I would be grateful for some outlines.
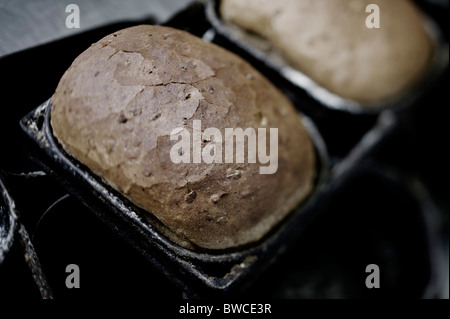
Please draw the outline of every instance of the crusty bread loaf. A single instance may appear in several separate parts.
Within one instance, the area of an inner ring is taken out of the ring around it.
[[[381,101],[395,97],[409,88],[420,79],[429,65],[433,48],[424,26],[424,19],[415,5],[408,0],[282,0],[221,0],[221,14],[223,19],[255,33],[265,38],[282,53],[292,66],[309,76],[320,85],[342,97],[364,102]],[[380,28],[367,28],[365,22],[370,13],[366,13],[367,4],[377,4],[380,9]]]
[[[208,43],[186,32],[160,26],[138,26],[119,31],[104,38],[90,47],[77,58],[63,76],[52,99],[51,123],[54,135],[67,152],[80,161],[137,205],[151,213],[165,225],[164,232],[177,243],[187,248],[224,249],[252,243],[260,239],[300,203],[311,190],[315,173],[315,158],[312,142],[291,103],[261,74],[239,57],[213,44]],[[192,133],[193,120],[202,120],[202,128],[278,128],[278,171],[274,174],[259,174],[260,163],[228,164],[174,164],[169,156],[173,143],[169,137],[172,130],[182,126]]]

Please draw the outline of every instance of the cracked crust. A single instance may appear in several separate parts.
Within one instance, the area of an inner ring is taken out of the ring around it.
[[[182,31],[160,26],[137,26],[114,33],[94,44],[77,58],[63,76],[51,101],[52,107],[51,122],[55,136],[67,152],[72,155],[137,205],[152,213],[165,226],[161,230],[178,244],[189,248],[224,249],[252,243],[260,239],[306,197],[312,188],[315,166],[313,145],[292,105],[280,92],[249,64],[233,54]],[[272,127],[279,128],[279,157],[278,172],[272,175],[259,175],[260,164],[174,164],[170,159],[170,149],[175,142],[170,141],[169,135],[173,128],[184,127],[192,134],[193,120],[202,120],[202,129],[209,127],[223,128]]]
[[[255,33],[265,38],[289,60],[292,65],[332,92],[344,97],[362,102],[380,101],[394,97],[408,89],[420,79],[429,66],[433,50],[433,45],[425,29],[425,23],[421,13],[411,1],[405,0],[280,0],[276,1],[260,0],[222,0],[220,9],[223,19]],[[365,11],[367,4],[377,4],[380,9],[381,28],[377,29],[366,29],[365,21],[369,14]]]

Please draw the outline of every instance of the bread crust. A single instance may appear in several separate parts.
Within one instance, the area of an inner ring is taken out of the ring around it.
[[[330,91],[342,97],[366,103],[369,108],[373,103],[394,98],[409,89],[423,76],[430,64],[433,51],[433,45],[425,28],[424,18],[418,8],[408,0],[293,0],[279,0],[275,1],[265,0],[222,0],[220,11],[223,19],[255,33],[265,38],[296,68]],[[370,13],[365,12],[367,4],[375,4],[380,7],[380,29],[366,28],[366,19]]]
[[[154,215],[165,227],[164,232],[177,243],[187,248],[220,249],[232,248],[258,241],[300,203],[311,192],[315,171],[315,157],[312,142],[292,105],[267,79],[241,58],[213,44],[208,43],[186,32],[166,27],[142,25],[122,30],[107,36],[90,47],[77,58],[63,76],[51,101],[52,108],[51,123],[54,135],[66,151],[123,194],[135,204]],[[278,128],[279,140],[278,171],[271,175],[259,175],[260,164],[205,164],[174,164],[169,157],[170,149],[175,142],[169,140],[173,128],[184,127],[192,133],[193,120],[202,120],[202,127],[228,128],[267,127]]]

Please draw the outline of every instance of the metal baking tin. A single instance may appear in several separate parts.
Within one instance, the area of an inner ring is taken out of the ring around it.
[[[347,127],[355,117],[358,123],[363,120],[362,110],[348,110],[329,106],[326,116],[303,117],[304,124],[312,138],[316,149],[319,171],[314,191],[304,203],[295,210],[261,241],[249,246],[227,251],[206,251],[198,252],[187,249],[175,244],[159,233],[154,225],[159,222],[156,218],[150,222],[146,217],[150,215],[131,203],[127,199],[89,171],[86,167],[65,153],[54,138],[50,124],[50,101],[46,102],[20,120],[21,127],[39,149],[33,156],[42,169],[52,176],[114,231],[120,235],[152,264],[186,292],[188,297],[205,296],[210,297],[212,293],[227,293],[241,290],[282,254],[289,245],[321,212],[324,202],[343,185],[344,181],[355,175],[369,155],[398,128],[402,114],[395,109],[388,109],[368,116],[373,120],[373,125],[364,125],[362,137],[347,150],[328,154],[329,147],[339,143],[341,149],[343,140],[339,134],[335,137],[335,127],[328,139],[323,140],[324,133],[321,128],[327,127],[329,123]],[[183,29],[189,29],[193,21],[201,21],[202,26],[194,30],[196,35],[203,35],[208,40],[213,40],[215,31],[204,17],[205,9],[201,4],[196,3],[170,20],[166,25]],[[306,102],[307,96],[284,86],[289,81],[277,72],[268,78],[285,91],[292,99],[295,106]],[[215,8],[210,0],[206,12]],[[251,62],[258,59],[254,55],[250,55]],[[343,122],[340,113],[345,114]],[[207,15],[211,21],[211,12]],[[316,105],[321,105],[318,99]],[[330,117],[332,122],[326,121]]]
[[[257,243],[244,248],[225,251],[208,251],[198,252],[184,248],[174,243],[158,232],[155,226],[159,221],[155,218],[151,221],[143,216],[150,215],[131,203],[122,195],[110,187],[80,163],[65,153],[53,136],[50,121],[50,100],[48,100],[21,120],[21,127],[27,134],[44,152],[46,156],[40,164],[45,171],[54,177],[67,188],[69,192],[82,202],[115,231],[121,235],[153,264],[179,285],[189,294],[194,295],[198,294],[193,287],[200,288],[197,290],[229,291],[245,278],[253,276],[284,250],[288,238],[298,235],[300,229],[314,214],[315,207],[328,178],[328,157],[324,142],[311,120],[305,118],[304,123],[315,145],[318,170],[314,189],[309,197],[270,233]]]
[[[433,58],[428,71],[416,85],[398,96],[391,99],[378,102],[368,103],[360,103],[354,100],[343,98],[329,91],[315,82],[308,76],[293,67],[265,40],[260,37],[249,33],[237,26],[222,20],[219,10],[220,4],[220,0],[207,0],[205,9],[207,17],[213,27],[214,31],[250,55],[257,60],[265,64],[265,66],[277,72],[285,79],[297,87],[307,92],[310,96],[321,104],[331,109],[343,111],[353,114],[376,114],[387,109],[402,109],[413,105],[415,101],[427,91],[429,84],[437,80],[448,66],[449,56],[449,48],[448,43],[444,41],[440,30],[430,17],[426,17],[425,27],[433,42],[435,49]]]

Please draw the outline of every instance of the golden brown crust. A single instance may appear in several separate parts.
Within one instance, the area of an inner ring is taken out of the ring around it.
[[[425,29],[423,17],[415,5],[408,0],[319,0],[315,1],[305,0],[279,0],[275,1],[261,0],[221,0],[221,16],[227,20],[264,37],[288,59],[292,65],[332,92],[344,97],[363,102],[372,102],[392,98],[410,88],[422,76],[429,65],[433,49],[431,41]],[[380,7],[381,24],[379,29],[368,29],[365,22],[369,14],[364,11],[368,4],[376,4]]]
[[[182,31],[160,26],[138,26],[119,31],[95,43],[77,58],[63,76],[51,101],[52,107],[51,123],[56,137],[67,151],[121,192],[134,203],[152,213],[172,232],[171,238],[185,247],[199,247],[209,249],[225,249],[257,241],[304,199],[311,189],[315,170],[315,161],[312,143],[291,103],[258,72],[247,63],[233,54]],[[259,175],[260,164],[173,164],[169,156],[171,146],[175,143],[168,138],[173,128],[185,127],[192,133],[193,120],[202,120],[202,129],[209,127],[223,128],[250,127],[270,127],[279,129],[279,161],[277,174]]]

